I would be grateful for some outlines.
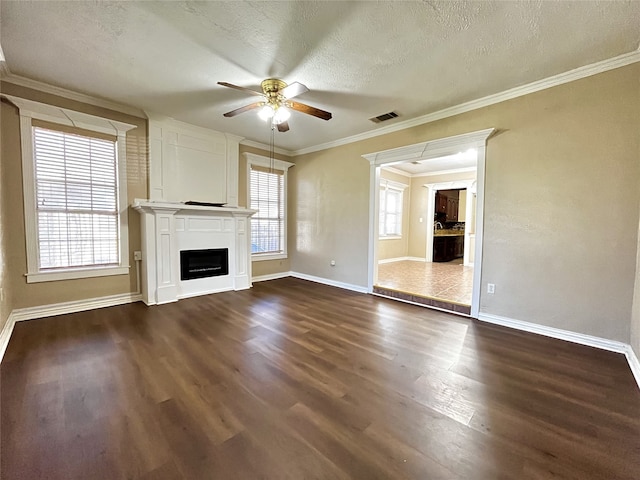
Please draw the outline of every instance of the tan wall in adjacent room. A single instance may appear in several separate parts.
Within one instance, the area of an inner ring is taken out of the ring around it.
[[[18,108],[3,101],[1,107],[3,197],[9,199],[12,212],[2,225],[6,241],[7,260],[5,266],[8,273],[6,284],[10,292],[14,309],[88,299],[136,291],[136,277],[133,251],[141,248],[139,214],[130,208],[128,212],[130,273],[126,275],[36,283],[27,284],[25,276],[27,263],[26,256],[21,157]],[[127,133],[127,195],[129,204],[136,198],[148,198],[147,189],[147,123],[145,119],[105,109],[3,82],[1,88],[3,93],[136,125],[137,127]]]
[[[342,146],[297,157],[293,197],[295,250],[291,263],[295,271],[361,286],[367,286],[369,219],[369,163],[361,155],[494,127],[498,131],[487,144],[483,264],[482,281],[496,284],[495,295],[480,294],[481,312],[625,342],[629,341],[635,274],[640,196],[640,134],[640,64],[637,63],[445,119]],[[332,257],[337,263],[335,267],[328,266]]]

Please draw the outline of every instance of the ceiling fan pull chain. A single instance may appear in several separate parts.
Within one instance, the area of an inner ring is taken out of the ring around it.
[[[271,131],[270,152],[270,173],[273,173],[274,169],[275,157],[274,159],[275,153],[275,144],[274,146],[275,138],[275,131],[276,125],[273,123],[271,123]]]

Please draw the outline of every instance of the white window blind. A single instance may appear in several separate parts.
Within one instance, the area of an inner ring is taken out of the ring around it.
[[[75,267],[104,266],[118,265],[120,261],[119,244],[119,228],[116,141],[107,140],[33,126],[33,133],[38,241],[38,263],[41,270]]]
[[[250,178],[250,208],[258,211],[251,219],[251,250],[253,254],[284,253],[285,218],[284,183],[284,172],[255,165],[251,165]]]
[[[402,232],[402,217],[403,191],[392,187],[388,185],[382,185],[380,191],[380,210],[379,228],[381,237],[388,236],[401,236]]]

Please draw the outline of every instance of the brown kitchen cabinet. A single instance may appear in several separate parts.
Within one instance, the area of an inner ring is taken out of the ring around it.
[[[458,222],[458,209],[459,202],[458,198],[447,197],[447,201],[446,220],[448,222]]]
[[[435,235],[433,243],[433,262],[447,262],[456,258],[460,258],[464,256],[464,235]]]
[[[436,213],[442,213],[446,214],[448,205],[447,204],[447,196],[445,195],[440,192],[436,192]]]
[[[458,222],[459,198],[459,190],[442,190],[436,192],[435,202],[436,220],[447,222]]]

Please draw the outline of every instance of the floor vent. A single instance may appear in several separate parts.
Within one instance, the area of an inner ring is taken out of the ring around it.
[[[375,123],[379,123],[395,118],[399,116],[397,113],[392,111],[375,117],[370,118],[369,120]]]

